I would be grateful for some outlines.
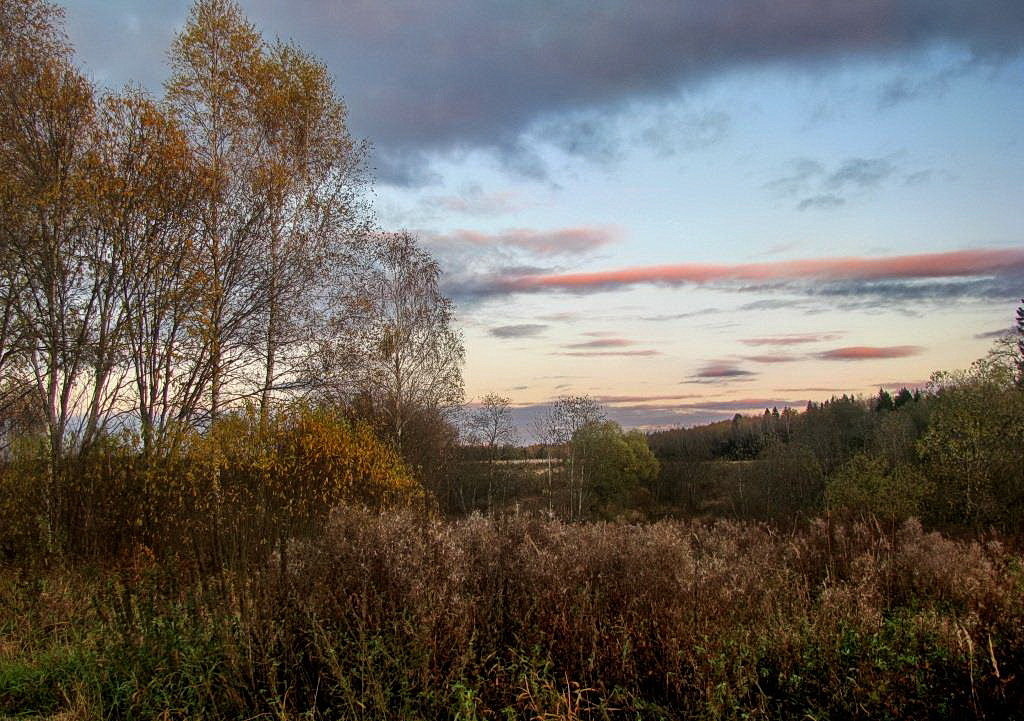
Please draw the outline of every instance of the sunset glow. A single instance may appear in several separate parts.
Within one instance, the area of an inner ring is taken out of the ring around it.
[[[467,347],[466,400],[492,392],[512,398],[523,430],[538,407],[565,393],[586,393],[607,400],[611,415],[627,426],[658,427],[729,417],[731,413],[926,382],[934,370],[965,367],[1009,327],[1024,288],[1024,169],[1020,118],[1024,116],[1023,19],[1013,3],[948,4],[925,9],[917,3],[723,3],[695,11],[692,5],[393,3],[304,2],[296,6],[253,0],[242,3],[247,14],[270,37],[290,38],[325,61],[348,108],[352,133],[371,142],[375,219],[386,230],[408,229],[419,236],[445,269],[444,290],[455,300]],[[157,92],[168,75],[163,48],[185,21],[188,3],[82,0],[67,7],[67,27],[85,71],[112,89],[133,80]]]

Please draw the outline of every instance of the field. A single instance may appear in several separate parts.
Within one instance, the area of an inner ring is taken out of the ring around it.
[[[348,508],[335,513],[325,535],[294,550],[294,561],[283,577],[276,564],[242,573],[195,574],[187,564],[160,563],[143,547],[118,564],[92,565],[68,561],[45,568],[5,568],[0,577],[0,713],[13,717],[166,719],[458,719],[1021,718],[1024,697],[1024,567],[1021,556],[993,539],[963,542],[924,532],[915,520],[894,529],[819,521],[788,535],[754,523],[570,524],[534,516],[448,521],[408,511],[373,512]]]

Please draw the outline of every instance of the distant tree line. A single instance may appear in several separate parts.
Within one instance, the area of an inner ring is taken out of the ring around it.
[[[648,437],[651,446],[661,463],[661,472],[654,491],[658,501],[687,513],[742,516],[790,521],[830,512],[897,521],[914,515],[941,527],[996,528],[1016,532],[1024,518],[1024,413],[1021,336],[1007,336],[968,370],[935,373],[925,389],[902,389],[894,395],[881,388],[875,397],[859,398],[844,395],[819,403],[809,403],[803,411],[770,409],[755,418],[737,415],[734,419],[693,428],[655,432]]]

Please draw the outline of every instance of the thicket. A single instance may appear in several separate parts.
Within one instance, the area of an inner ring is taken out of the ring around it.
[[[293,541],[319,534],[333,509],[343,503],[363,503],[379,508],[428,502],[422,487],[392,445],[381,440],[369,423],[344,417],[338,410],[299,405],[281,409],[265,420],[255,407],[221,416],[206,432],[179,433],[177,445],[160,453],[147,452],[136,434],[106,437],[87,453],[68,460],[52,476],[44,438],[23,437],[11,460],[0,465],[0,558],[20,564],[63,558],[98,559],[119,558],[143,548],[160,560],[207,574],[229,569],[241,573],[266,567],[272,555],[284,570]]]

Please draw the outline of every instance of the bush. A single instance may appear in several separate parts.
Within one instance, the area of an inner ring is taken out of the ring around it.
[[[280,411],[265,428],[252,410],[225,415],[205,433],[192,432],[181,436],[173,447],[145,455],[133,436],[107,437],[67,461],[60,477],[50,480],[40,446],[27,445],[0,472],[0,508],[20,521],[0,529],[0,547],[11,557],[48,550],[94,557],[120,556],[141,545],[207,569],[226,565],[238,569],[264,562],[275,549],[284,563],[289,540],[313,535],[326,521],[332,509],[344,502],[386,507],[424,501],[423,492],[392,447],[380,441],[368,425],[350,422],[332,410],[300,406]]]
[[[826,492],[827,504],[830,509],[861,516],[873,516],[893,522],[921,515],[925,502],[933,491],[933,486],[916,468],[906,463],[893,464],[885,457],[862,454],[855,456],[845,464],[828,480]]]

